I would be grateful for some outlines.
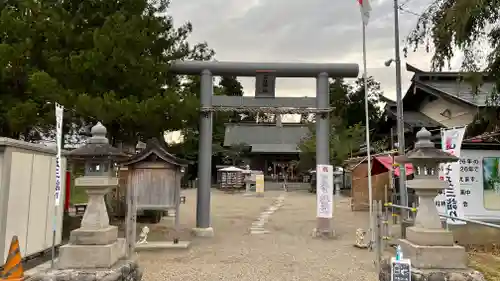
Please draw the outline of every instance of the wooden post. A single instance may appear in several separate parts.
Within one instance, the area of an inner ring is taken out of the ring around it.
[[[137,203],[137,199],[135,189],[135,184],[133,181],[132,173],[133,175],[133,170],[130,166],[128,173],[127,192],[126,203],[127,201],[126,231],[127,257],[127,258],[132,259],[134,255],[135,251],[136,239],[136,229]]]
[[[382,216],[381,208],[382,206],[381,201],[374,201],[374,212],[376,220],[374,225],[375,229],[376,258],[376,267],[377,273],[380,272],[380,266],[382,255],[382,249],[383,245],[382,241],[381,224],[381,220]]]
[[[179,242],[180,221],[180,202],[181,192],[180,185],[177,185],[177,172],[179,171],[176,171],[174,181],[176,186],[175,187],[175,234],[173,243],[176,244]]]

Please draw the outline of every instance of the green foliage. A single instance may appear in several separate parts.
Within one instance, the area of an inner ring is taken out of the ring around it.
[[[330,120],[331,125],[329,138],[330,152],[330,162],[333,165],[342,165],[345,160],[354,152],[358,151],[360,147],[365,141],[365,127],[360,124],[365,124],[365,102],[364,81],[361,77],[352,85],[347,84],[341,79],[334,79],[330,86],[330,105],[335,110],[331,113]],[[307,170],[315,167],[316,155],[316,139],[315,124],[310,124],[310,134],[307,138],[303,140],[299,146],[301,153],[298,168],[301,170]],[[381,117],[381,110],[378,105],[379,97],[382,93],[380,88],[380,84],[371,77],[367,78],[369,118],[370,128],[376,129]],[[384,144],[380,141],[376,143]]]
[[[243,143],[239,143],[241,144],[236,144],[232,145],[228,148],[221,152],[223,156],[222,162],[227,165],[231,165],[236,166],[244,165],[250,151],[250,146],[249,148],[248,144]]]
[[[331,115],[341,120],[341,124],[346,128],[358,124],[365,124],[365,99],[364,82],[363,78],[358,78],[353,85],[345,83],[345,81],[341,79],[335,79],[330,85],[330,106],[334,108],[334,110]],[[370,128],[376,128],[382,115],[381,109],[379,106],[379,98],[382,93],[379,83],[372,78],[374,77],[367,77],[368,101],[368,107]]]
[[[365,127],[358,124],[352,126],[346,127],[335,121],[337,120],[332,118],[329,139],[329,145],[330,163],[333,165],[342,165],[343,162],[348,159],[350,154],[355,151],[357,151],[364,141],[365,135]],[[299,170],[306,170],[314,167],[316,162],[316,133],[313,124],[311,127],[311,132],[310,136],[300,143],[299,148],[301,152],[300,157]]]
[[[459,50],[464,54],[461,67],[463,73],[459,79],[473,87],[473,93],[477,93],[484,80],[483,74],[477,73],[482,70],[484,62],[488,66],[484,69],[489,76],[489,80],[494,79],[496,86],[488,100],[486,108],[479,110],[475,119],[468,127],[467,136],[475,136],[488,131],[496,131],[500,125],[498,108],[499,104],[500,70],[500,0],[435,0],[425,11],[419,19],[416,26],[407,39],[407,46],[404,51],[410,50],[415,51],[423,46],[427,52],[433,52],[432,69],[441,70],[446,66],[450,67],[450,61]]]
[[[121,0],[57,1],[18,0],[14,1],[3,1],[0,5],[0,135],[10,137],[21,137],[31,141],[53,128],[53,102],[59,102],[72,111],[65,115],[66,130],[70,129],[69,123],[81,126],[100,120],[106,125],[112,139],[135,143],[138,139],[161,135],[163,131],[183,128],[197,101],[196,96],[181,82],[168,73],[169,63],[178,59],[210,59],[214,53],[206,44],[188,45],[187,39],[192,29],[191,24],[187,23],[177,28],[173,26],[173,19],[168,13],[169,0]]]
[[[463,67],[468,70],[477,72],[480,68],[478,64],[482,60],[482,56],[487,58],[489,65],[489,70],[496,73],[500,73],[500,2],[497,0],[435,0],[425,11],[419,19],[415,28],[407,38],[408,47],[414,50],[422,46],[428,51],[433,51],[432,67],[435,69],[442,69],[448,62],[448,65],[456,50],[464,51],[465,56],[463,62]],[[485,43],[491,47],[491,52],[485,54],[482,50],[486,50]]]
[[[199,101],[200,81],[200,77],[188,77],[183,86],[182,98],[184,102],[183,110],[186,110],[183,120],[183,127],[181,130],[185,141],[181,144],[173,145],[171,148],[174,153],[183,158],[195,161],[197,160],[199,139]],[[213,120],[212,155],[221,158],[229,151],[223,147],[225,132],[225,123],[239,120],[238,114],[227,112],[218,112],[213,114]],[[214,95],[243,95],[243,88],[239,81],[234,77],[223,77],[220,81],[218,85],[214,85]]]

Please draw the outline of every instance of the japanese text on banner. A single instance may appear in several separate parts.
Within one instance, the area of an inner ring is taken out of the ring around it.
[[[460,197],[462,205],[464,209],[464,215],[465,215],[467,208],[471,208],[471,200],[473,185],[479,183],[482,176],[481,158],[475,157],[463,157],[459,159],[460,169]],[[440,191],[438,196],[436,198],[435,203],[437,208],[440,213],[446,213],[446,200],[444,191]],[[440,175],[444,177],[441,173]]]
[[[460,181],[460,164],[458,160],[457,162],[440,164],[439,174],[439,178],[447,183],[447,186],[444,191],[444,202],[445,200],[444,208],[446,215],[453,217],[464,218],[464,211],[462,206],[460,192],[461,194]],[[462,142],[465,131],[465,127],[461,128],[446,129],[441,131],[442,150],[458,157],[460,157],[461,147]],[[447,224],[464,224],[464,222],[458,220],[447,218]],[[443,196],[438,195],[435,201],[440,201]]]
[[[57,149],[56,156],[56,161],[55,184],[55,206],[59,206],[60,204],[61,186],[62,182],[61,159],[61,154],[62,132],[63,117],[64,107],[56,103],[55,105],[56,127],[56,145]]]
[[[317,218],[332,218],[333,214],[333,166],[329,165],[317,165],[316,175],[317,177],[316,182],[317,204]]]

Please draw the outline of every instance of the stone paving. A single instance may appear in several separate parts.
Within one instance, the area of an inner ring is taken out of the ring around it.
[[[348,280],[377,281],[373,262],[374,254],[365,250],[357,249],[352,246],[355,241],[355,232],[358,227],[367,228],[369,215],[365,212],[351,212],[348,198],[339,199],[335,206],[334,223],[337,238],[330,240],[313,239],[310,234],[315,225],[315,195],[305,192],[288,192],[282,200],[278,198],[284,191],[267,191],[264,197],[246,197],[241,194],[225,194],[213,189],[212,196],[212,222],[216,236],[212,238],[194,238],[190,249],[153,252],[139,252],[140,263],[144,270],[143,280],[148,281],[170,280],[168,281],[213,280],[263,281],[272,280]],[[186,190],[187,203],[181,207],[182,227],[195,227],[195,218],[196,190]],[[261,225],[270,233],[259,235],[251,234],[252,223],[264,213],[270,211],[276,202],[280,202],[281,207],[268,214],[267,222]]]
[[[269,231],[264,228],[265,224],[269,221],[269,217],[276,211],[283,206],[283,202],[285,198],[286,194],[285,192],[284,194],[282,194],[278,197],[276,199],[269,208],[262,212],[256,221],[253,222],[251,227],[250,228],[250,233],[253,234],[266,234],[271,232]]]

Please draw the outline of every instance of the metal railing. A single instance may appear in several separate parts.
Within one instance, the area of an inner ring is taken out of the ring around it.
[[[410,219],[406,220],[400,219],[399,222],[402,229],[410,226],[414,223],[415,216],[418,210],[416,203],[411,207],[394,204],[390,202],[383,204],[381,200],[377,201],[375,200],[372,202],[373,214],[372,218],[374,227],[374,241],[372,241],[376,256],[375,264],[378,272],[380,271],[380,264],[382,259],[383,253],[387,246],[388,242],[393,239],[389,222],[391,216],[393,219],[393,224],[397,224],[398,222],[397,218],[400,217],[400,210],[407,210],[410,214]],[[443,228],[449,229],[445,219],[451,219],[498,229],[500,229],[500,225],[480,221],[471,219],[461,218],[451,216],[444,214],[439,214],[440,218],[445,218]],[[406,230],[401,230],[401,238],[406,238]],[[404,226],[405,222],[409,224],[405,225]]]

